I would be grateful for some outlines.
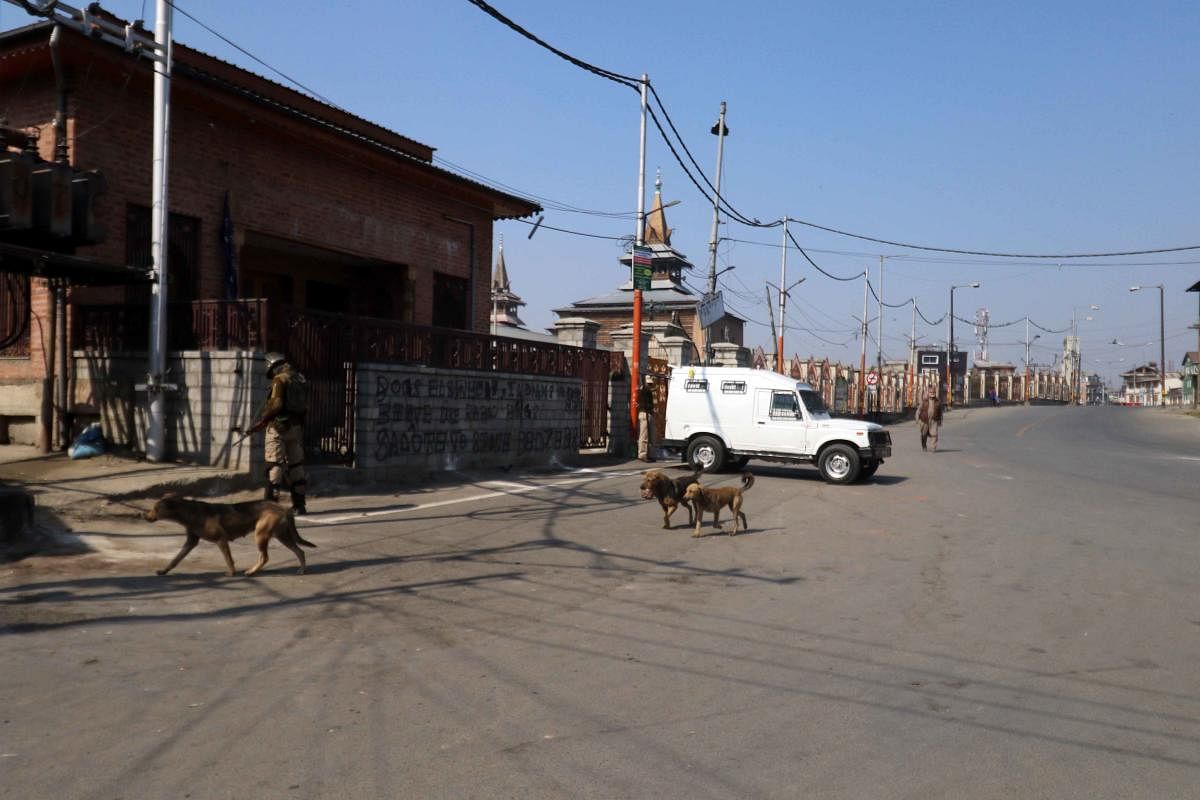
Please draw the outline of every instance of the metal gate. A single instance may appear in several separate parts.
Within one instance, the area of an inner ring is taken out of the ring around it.
[[[601,350],[584,350],[580,364],[581,390],[581,424],[580,449],[607,448],[610,434],[610,410],[609,399],[611,374],[621,368],[622,354]]]
[[[293,364],[306,378],[308,389],[308,406],[304,435],[305,459],[310,462],[351,464],[354,455],[355,362],[353,331],[342,315],[321,313],[308,310],[288,309],[283,312],[281,338],[282,348]]]

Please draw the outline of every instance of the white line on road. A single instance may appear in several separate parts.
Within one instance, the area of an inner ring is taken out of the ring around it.
[[[640,472],[607,472],[591,469],[572,470],[572,473],[583,476],[558,481],[546,484],[526,484],[503,481],[488,481],[483,485],[501,486],[506,487],[505,491],[486,492],[452,499],[419,504],[379,508],[374,510],[335,516],[319,516],[309,515],[297,520],[297,524],[306,526],[311,524],[328,525],[377,516],[415,512],[450,505],[465,503],[475,503],[482,500],[557,488],[603,478],[629,477],[641,474]]]

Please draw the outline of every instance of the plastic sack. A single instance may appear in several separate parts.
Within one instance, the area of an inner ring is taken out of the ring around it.
[[[77,437],[67,451],[68,455],[71,459],[82,459],[104,454],[106,447],[100,423],[94,422],[87,426]]]

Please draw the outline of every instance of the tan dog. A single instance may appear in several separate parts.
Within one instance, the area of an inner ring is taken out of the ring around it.
[[[692,483],[685,492],[685,498],[692,503],[696,516],[693,537],[701,537],[701,525],[704,512],[708,511],[714,514],[713,525],[721,528],[719,518],[721,509],[728,506],[734,518],[734,524],[730,535],[736,535],[738,528],[738,521],[740,516],[743,532],[748,527],[747,516],[742,512],[743,494],[754,484],[754,476],[747,471],[743,476],[742,487],[712,487],[706,488],[697,483]]]
[[[260,555],[258,563],[246,571],[247,576],[255,575],[268,563],[268,543],[273,536],[295,554],[301,564],[297,574],[303,574],[306,567],[305,555],[298,545],[317,547],[301,537],[295,525],[293,512],[273,502],[259,501],[228,504],[220,504],[184,499],[176,495],[166,495],[144,516],[148,521],[169,520],[178,522],[184,526],[187,538],[180,551],[165,568],[155,571],[159,575],[164,575],[180,563],[202,539],[216,543],[226,562],[230,577],[236,573],[228,542],[253,532]]]
[[[645,472],[640,489],[641,497],[645,500],[657,499],[661,506],[664,514],[663,529],[670,529],[670,517],[681,504],[688,510],[688,526],[693,525],[694,513],[691,503],[684,497],[687,487],[698,479],[700,472],[691,475],[673,478],[658,470],[650,470]]]

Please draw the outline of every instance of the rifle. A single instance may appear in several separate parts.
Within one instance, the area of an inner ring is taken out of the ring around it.
[[[255,433],[265,427],[265,425],[261,426],[257,424],[241,434],[238,438],[231,443],[231,447],[236,446]]]

